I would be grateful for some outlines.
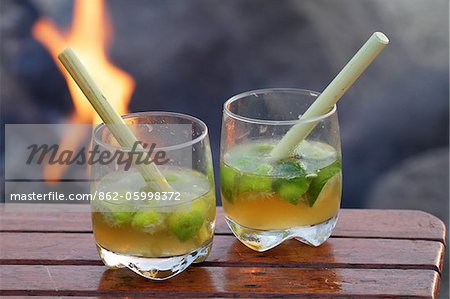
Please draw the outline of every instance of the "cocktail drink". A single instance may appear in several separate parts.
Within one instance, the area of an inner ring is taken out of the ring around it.
[[[92,218],[95,237],[99,246],[119,254],[157,258],[162,257],[170,257],[188,254],[211,241],[213,232],[213,224],[215,216],[215,199],[207,178],[203,175],[192,170],[177,169],[179,170],[167,170],[163,172],[166,178],[180,194],[155,193],[146,191],[146,184],[138,172],[125,173],[119,171],[103,179],[96,189],[97,193],[102,192],[106,194],[114,190],[112,196],[116,196],[117,200],[94,200]],[[159,198],[150,200],[150,196]],[[143,200],[146,196],[148,200]]]
[[[269,154],[274,145],[269,141],[262,141],[234,147],[225,155],[222,166],[222,193],[225,200],[223,204],[228,216],[244,226],[263,230],[268,229],[287,229],[293,227],[309,226],[322,223],[336,216],[340,204],[341,186],[341,162],[337,158],[337,153],[332,147],[324,143],[304,141],[298,148],[298,158],[283,160],[272,163]]]
[[[310,120],[301,120],[297,119],[317,97],[317,93],[304,90],[286,89],[273,89],[248,92],[234,97],[225,103],[222,133],[221,166],[220,170],[222,202],[228,224],[237,238],[250,248],[259,251],[265,251],[290,238],[295,238],[306,243],[317,246],[327,240],[335,226],[340,205],[342,180],[340,143],[336,108],[334,107],[326,114]],[[275,159],[271,154],[281,138],[291,127],[309,121],[317,123],[308,138],[299,143],[286,158]]]
[[[171,187],[170,191],[155,191],[134,166],[127,170],[117,164],[94,166],[92,173],[94,181],[91,192],[94,197],[91,202],[93,230],[99,253],[104,263],[110,267],[127,267],[141,275],[153,279],[166,279],[179,273],[192,263],[205,260],[211,248],[214,230],[215,212],[215,203],[214,184],[209,143],[204,123],[190,116],[172,113],[157,112],[128,115],[124,119],[126,123],[133,124],[131,128],[138,139],[145,142],[158,140],[157,147],[167,155],[166,163],[158,166],[159,170]],[[106,125],[101,125],[95,130],[94,143],[109,151],[127,151],[114,146]]]

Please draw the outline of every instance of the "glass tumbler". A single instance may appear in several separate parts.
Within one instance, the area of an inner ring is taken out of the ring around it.
[[[340,137],[336,106],[331,107],[327,113],[310,119],[298,119],[318,97],[319,93],[313,91],[297,89],[263,89],[243,93],[235,96],[225,102],[223,111],[220,176],[221,197],[227,223],[234,234],[243,244],[256,251],[266,251],[280,244],[285,240],[294,238],[309,245],[318,246],[328,239],[336,224],[340,206],[342,183]],[[293,125],[306,125],[314,123],[315,127],[305,139],[288,151],[290,155],[276,160],[270,152]]]
[[[211,250],[215,221],[215,196],[211,152],[206,125],[200,120],[189,115],[167,112],[145,112],[127,115],[123,117],[127,127],[131,130],[141,143],[142,147],[130,148],[120,148],[106,125],[102,124],[95,129],[93,137],[93,151],[97,151],[97,159],[108,157],[112,160],[93,163],[91,167],[91,206],[93,230],[99,255],[106,266],[113,268],[126,267],[147,278],[158,280],[167,279],[185,270],[190,264],[204,261]],[[141,175],[140,167],[148,167],[153,162],[157,170],[165,179],[170,186],[169,190],[158,190],[152,180]]]

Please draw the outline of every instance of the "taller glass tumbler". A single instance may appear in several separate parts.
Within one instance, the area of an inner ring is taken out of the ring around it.
[[[285,240],[293,238],[317,247],[328,239],[336,224],[340,206],[342,183],[340,136],[336,106],[330,108],[327,113],[314,118],[299,120],[301,116],[320,94],[316,92],[297,89],[262,89],[248,92],[234,96],[224,104],[221,146],[221,195],[227,223],[235,235],[243,244],[257,251],[263,251],[273,248]],[[273,148],[292,126],[306,124],[315,122],[315,126],[310,134],[291,151],[289,156],[280,160],[275,159],[270,155]]]

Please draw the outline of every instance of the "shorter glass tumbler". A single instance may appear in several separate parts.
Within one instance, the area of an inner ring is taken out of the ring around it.
[[[138,164],[141,151],[128,148],[120,148],[107,127],[103,123],[94,130],[93,147],[100,155],[122,157],[108,163],[93,163],[91,170],[92,183],[91,190],[93,197],[91,202],[93,230],[99,254],[105,265],[112,268],[126,267],[147,278],[158,280],[167,279],[181,272],[191,264],[204,261],[211,250],[215,220],[215,196],[211,154],[206,124],[191,116],[176,113],[162,112],[147,112],[126,115],[123,120],[144,146],[148,158],[159,164],[156,169],[164,176],[172,191],[163,191],[154,189],[154,181],[143,178],[139,169],[144,163]],[[134,157],[130,165],[128,157]]]
[[[298,89],[266,89],[252,91],[234,96],[224,104],[221,145],[221,162],[220,171],[221,195],[227,223],[237,238],[248,247],[257,251],[266,251],[288,239],[295,238],[300,241],[317,247],[328,239],[336,224],[340,206],[342,183],[340,138],[336,105],[325,114],[311,119],[298,119],[316,99],[320,93]],[[270,152],[292,126],[306,124],[311,122],[316,124],[312,131],[290,154],[287,158],[275,161]]]

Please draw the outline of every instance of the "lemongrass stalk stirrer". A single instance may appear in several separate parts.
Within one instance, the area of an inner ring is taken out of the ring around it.
[[[136,143],[138,140],[130,129],[125,123],[117,111],[113,108],[97,85],[89,74],[84,66],[71,48],[67,48],[59,54],[58,58],[84,94],[105,124],[106,124],[118,143],[124,148],[131,148],[136,144],[136,150],[145,152],[144,148],[139,144]],[[135,166],[149,186],[156,191],[171,191],[172,187],[168,183],[165,178],[153,162],[149,164],[140,164]]]
[[[346,65],[315,101],[300,118],[300,120],[305,120],[320,116],[328,112],[333,106],[351,86],[358,78],[387,45],[389,41],[385,34],[379,32],[375,32]],[[311,122],[299,123],[291,128],[274,148],[271,152],[272,159],[277,160],[287,158],[301,141],[306,138],[318,122],[313,121]]]

